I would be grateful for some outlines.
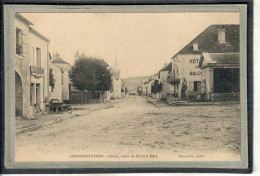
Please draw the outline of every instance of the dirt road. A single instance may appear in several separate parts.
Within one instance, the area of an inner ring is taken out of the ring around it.
[[[84,109],[76,111],[79,116],[33,131],[16,136],[16,161],[147,161],[191,161],[240,160],[240,109],[239,105],[183,106],[163,106],[159,108],[153,105],[143,98],[136,96],[127,98],[123,99],[118,103],[105,109],[85,114]]]

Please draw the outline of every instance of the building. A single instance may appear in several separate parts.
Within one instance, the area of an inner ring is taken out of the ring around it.
[[[15,62],[15,97],[16,101],[15,105],[15,109],[16,116],[34,117],[34,105],[37,104],[44,110],[44,101],[48,96],[48,83],[49,79],[48,75],[49,65],[49,57],[48,53],[50,40],[48,39],[32,27],[33,24],[25,18],[20,14],[16,12],[14,22],[14,32],[15,40],[14,44],[15,52],[14,50]]]
[[[202,57],[199,66],[202,71],[201,80],[202,78],[202,85],[201,90],[202,96],[201,98],[208,101],[227,101],[231,100],[240,101],[240,53],[202,53]]]
[[[123,99],[126,95],[127,91],[127,87],[124,81],[123,80],[122,78],[121,81],[121,96]]]
[[[110,95],[111,100],[112,99],[120,99],[122,97],[121,90],[121,78],[119,66],[117,58],[116,57],[115,64],[114,68],[111,69],[112,77],[112,87]]]
[[[53,75],[54,81],[54,87],[50,87],[50,94],[51,99],[56,99],[67,102],[70,100],[69,94],[70,95],[71,84],[69,76],[69,72],[72,66],[61,58],[58,53],[54,54],[53,53],[53,58],[50,62],[50,68]]]
[[[150,77],[152,78],[150,78],[144,82],[144,88],[145,90],[144,95],[148,96],[152,96],[152,86],[154,82],[154,78]]]
[[[162,87],[161,86],[160,99],[162,100],[166,100],[167,97],[171,90],[171,84],[167,82],[168,77],[172,70],[172,63],[170,62],[169,64],[165,64],[164,67],[160,70],[158,74],[159,76],[160,83]]]
[[[214,74],[219,75],[223,73],[223,70],[216,71],[213,74],[213,67],[210,68],[209,62],[213,61],[220,62],[224,68],[226,63],[226,66],[234,65],[235,68],[239,67],[239,64],[235,58],[239,53],[239,25],[211,25],[201,33],[182,49],[176,54],[172,58],[172,71],[168,78],[168,83],[170,83],[172,87],[172,95],[178,99],[197,99],[201,98],[201,94],[203,91],[203,84],[208,85],[206,90],[209,96],[215,91],[212,89],[214,80],[218,76],[213,77]],[[204,65],[199,65],[199,63],[203,63],[203,57],[204,59]],[[216,68],[221,65],[215,65]],[[228,86],[226,85],[222,85],[223,87]],[[218,81],[219,86],[220,85],[220,81]],[[226,60],[225,62],[222,60]],[[209,77],[207,76],[212,75]]]

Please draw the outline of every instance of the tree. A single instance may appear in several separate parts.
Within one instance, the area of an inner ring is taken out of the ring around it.
[[[52,71],[52,69],[49,69],[49,86],[53,87],[52,88],[53,90],[55,85],[55,81]]]
[[[154,94],[160,93],[162,89],[162,85],[163,84],[159,83],[159,80],[155,80],[154,83],[151,88],[151,92]]]
[[[112,77],[110,72],[108,68],[109,65],[102,59],[95,58],[93,57],[88,57],[83,54],[79,56],[79,57],[75,62],[70,71],[69,74],[70,79],[74,87],[78,89],[79,90],[86,91],[84,90],[90,91],[93,93],[93,97],[96,98],[96,91],[106,91],[110,90],[112,83]],[[103,97],[101,94],[101,98]]]

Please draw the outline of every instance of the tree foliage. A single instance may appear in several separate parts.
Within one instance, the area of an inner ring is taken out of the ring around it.
[[[151,92],[154,94],[161,92],[162,88],[162,84],[158,82],[160,81],[159,80],[155,80],[154,83],[151,88]]]
[[[109,65],[102,59],[95,58],[93,57],[89,57],[82,54],[77,59],[71,69],[69,73],[69,76],[73,86],[79,90],[83,90],[91,91],[95,94],[95,91],[106,91],[110,90],[110,89],[112,82],[111,74],[108,68]]]
[[[53,90],[55,85],[55,81],[52,71],[52,69],[49,69],[49,86],[53,87],[52,88]]]

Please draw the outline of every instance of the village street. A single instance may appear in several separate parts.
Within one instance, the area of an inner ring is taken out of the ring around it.
[[[16,161],[143,161],[147,160],[162,161],[173,161],[189,160],[193,161],[214,160],[239,160],[240,144],[240,104],[224,104],[201,106],[172,106],[162,102],[159,108],[150,103],[146,98],[138,96],[129,96],[106,108],[97,111],[86,113],[85,109],[75,108],[74,113],[76,116],[58,123],[50,125],[34,131],[30,131],[16,136],[16,147],[15,151]]]

